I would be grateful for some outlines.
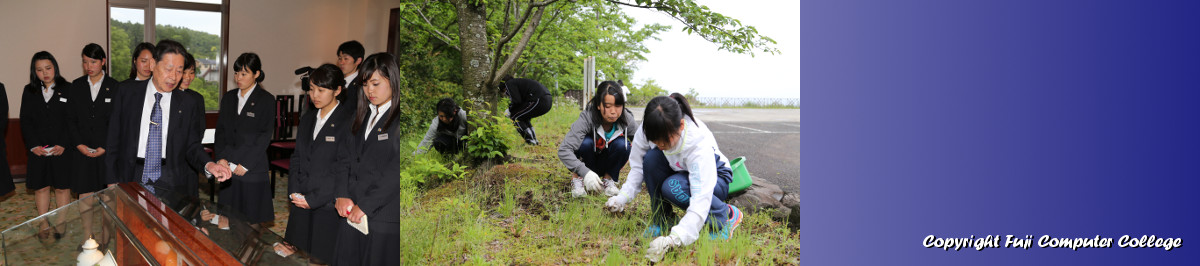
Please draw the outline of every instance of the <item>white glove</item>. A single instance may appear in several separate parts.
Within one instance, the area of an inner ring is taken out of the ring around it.
[[[600,191],[604,189],[601,181],[599,176],[595,172],[589,171],[584,178],[584,184],[588,191]]]
[[[681,242],[675,237],[671,235],[666,236],[661,236],[657,238],[650,243],[645,257],[651,261],[656,263],[661,261],[666,252],[671,248],[680,246]]]
[[[607,209],[611,212],[617,213],[619,212],[623,212],[625,206],[628,200],[624,198],[619,195],[609,198],[605,205]]]

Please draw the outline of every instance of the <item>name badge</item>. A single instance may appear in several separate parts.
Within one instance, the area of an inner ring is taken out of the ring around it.
[[[333,136],[326,136],[325,139],[326,142],[335,142],[335,137]]]
[[[106,103],[111,103],[111,98],[105,98],[104,101]]]
[[[383,133],[378,135],[378,141],[388,140],[388,135],[387,133]]]
[[[246,116],[247,115],[249,117],[255,117],[255,114],[252,112],[247,112]]]
[[[60,98],[60,102],[66,103],[68,100],[65,98]]]

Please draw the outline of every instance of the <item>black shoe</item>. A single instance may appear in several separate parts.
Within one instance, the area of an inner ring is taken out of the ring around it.
[[[526,143],[537,146],[539,143],[536,136],[536,132],[534,130],[532,126],[529,126],[531,127],[525,128],[526,134]]]

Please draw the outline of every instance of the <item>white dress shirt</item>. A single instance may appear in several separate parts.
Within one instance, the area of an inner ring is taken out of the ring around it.
[[[349,87],[352,81],[356,78],[357,78],[359,72],[356,70],[355,72],[345,77],[345,87]]]
[[[48,87],[43,87],[42,90],[42,95],[44,99],[44,102],[49,102],[53,95],[54,89],[53,89],[56,85],[57,84],[52,84]]]
[[[368,139],[372,132],[372,130],[379,121],[379,120],[383,119],[382,116],[387,113],[388,109],[390,109],[391,104],[390,99],[388,102],[378,107],[368,104],[370,111],[370,119],[365,132],[364,136],[364,140]]]
[[[238,97],[238,106],[237,113],[239,116],[242,112],[243,108],[248,100],[248,97],[253,93],[257,86],[257,84],[253,84],[251,88],[247,91],[244,94],[240,91],[236,93]]]
[[[103,77],[104,73],[102,71],[101,76],[101,78],[99,82],[93,82],[90,76],[86,78],[90,86],[91,98],[93,102],[95,101],[98,96],[102,83],[104,79]]]
[[[316,140],[318,134],[321,129],[339,105],[340,101],[335,100],[334,105],[326,115],[323,118],[319,110],[317,110],[317,119],[314,128],[312,136],[313,136],[313,140]]]
[[[137,157],[141,158],[145,158],[145,152],[148,141],[147,137],[149,133],[150,127],[151,117],[155,100],[154,94],[159,93],[152,82],[147,82],[146,94],[142,112],[141,121],[138,138],[138,142]],[[163,159],[167,158],[166,150],[168,137],[168,132],[170,120],[170,110],[172,92],[163,93],[159,104],[162,112],[161,148],[162,148],[161,154]]]

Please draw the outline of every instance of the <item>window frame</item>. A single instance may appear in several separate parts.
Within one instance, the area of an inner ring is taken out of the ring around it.
[[[157,39],[155,28],[157,24],[155,19],[157,8],[164,8],[193,11],[200,11],[217,12],[221,14],[221,46],[218,53],[217,64],[220,70],[220,81],[218,85],[219,90],[218,98],[227,91],[228,71],[223,71],[227,69],[228,53],[229,17],[230,0],[221,0],[222,4],[212,4],[164,0],[107,0],[106,17],[106,43],[111,43],[111,8],[115,7],[120,8],[142,9],[144,16],[143,41],[153,40]],[[111,72],[112,64],[109,64],[107,71]],[[107,51],[111,58],[111,46]],[[206,112],[217,112],[215,110]]]

